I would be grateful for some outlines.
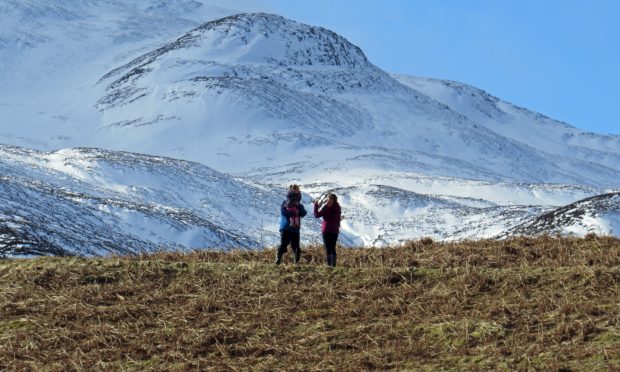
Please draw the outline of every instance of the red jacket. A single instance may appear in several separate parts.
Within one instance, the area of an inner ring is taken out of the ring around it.
[[[314,203],[314,214],[316,218],[323,217],[322,228],[322,232],[339,233],[339,230],[341,218],[341,209],[339,203],[335,203],[330,207],[327,205],[324,206],[320,212],[318,209],[318,205]]]

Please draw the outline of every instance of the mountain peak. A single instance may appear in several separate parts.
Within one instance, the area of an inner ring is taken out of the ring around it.
[[[369,62],[362,51],[343,37],[327,29],[307,25],[276,15],[264,13],[241,13],[205,23],[180,37],[109,72],[100,78],[100,83],[106,83],[106,95],[98,101],[97,108],[101,111],[127,104],[151,95],[155,86],[152,82],[171,82],[176,86],[174,96],[181,90],[192,96],[201,95],[196,90],[196,85],[206,84],[208,89],[231,88],[243,85],[242,90],[256,91],[256,86],[269,83],[267,87],[257,88],[261,91],[274,88],[317,93],[355,91],[392,91],[403,88],[400,84]]]
[[[374,69],[360,48],[352,44],[343,37],[327,29],[306,25],[277,15],[264,13],[241,13],[205,23],[170,43],[139,57],[122,67],[107,74],[104,79],[114,74],[119,70],[124,70],[128,68],[148,64],[171,53],[175,53],[182,50],[186,58],[192,58],[213,64],[236,66],[250,65],[255,66],[265,65],[300,68],[308,70],[315,68],[345,70]]]
[[[242,13],[205,23],[187,35],[189,39],[202,39],[210,48],[215,61],[223,57],[225,62],[231,62],[230,58],[236,59],[240,63],[276,63],[282,65],[311,66],[315,65],[351,68],[365,67],[370,64],[360,48],[352,44],[343,37],[325,28],[312,26],[290,20],[278,15],[265,13]]]

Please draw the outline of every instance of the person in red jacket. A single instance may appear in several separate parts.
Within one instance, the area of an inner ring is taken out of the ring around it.
[[[326,257],[327,265],[331,267],[335,267],[337,258],[336,249],[336,244],[338,239],[341,217],[341,208],[335,194],[328,194],[327,203],[320,209],[318,200],[314,200],[314,214],[316,218],[323,217],[322,228],[322,234],[324,245],[326,252]]]

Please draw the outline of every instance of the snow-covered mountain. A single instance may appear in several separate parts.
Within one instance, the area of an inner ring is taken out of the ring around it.
[[[91,100],[91,89],[103,71],[112,68],[128,58],[147,52],[191,29],[207,21],[236,13],[237,11],[218,7],[209,2],[190,0],[73,0],[69,1],[51,0],[0,0],[0,108],[2,127],[0,142],[29,146],[47,150],[86,144],[89,137],[96,137],[87,123],[99,120]]]
[[[568,234],[583,235],[591,233],[601,235],[609,235],[613,234],[617,236],[620,229],[620,192],[615,192],[606,194],[590,197],[553,210],[532,218],[519,225],[513,227],[505,233],[506,236],[513,235],[564,234]]]
[[[0,182],[0,253],[25,254],[87,254],[91,255],[139,252],[170,248],[202,248],[259,247],[273,244],[277,239],[277,228],[274,219],[264,219],[278,207],[280,196],[275,190],[252,186],[197,163],[167,158],[83,148],[47,153],[10,146],[0,146],[2,176]]]
[[[574,154],[574,157],[595,167],[596,171],[604,173],[610,170],[606,167],[617,169],[617,156],[620,152],[619,136],[601,135],[579,131],[565,123],[559,122],[543,115],[513,105],[476,88],[458,82],[398,75],[394,76],[401,82],[420,91],[465,116],[473,122],[514,141],[525,142],[530,146],[551,155],[550,159],[559,164],[563,164],[560,158],[564,158],[568,154]]]
[[[37,127],[22,135],[25,120],[18,117],[4,132],[10,143],[47,149],[77,146],[89,146],[176,157],[200,162],[224,171],[241,173],[269,165],[283,166],[291,159],[315,159],[320,152],[330,159],[356,159],[382,168],[388,163],[392,169],[495,181],[543,182],[585,184],[600,187],[616,187],[620,171],[620,141],[617,136],[594,135],[513,106],[476,89],[455,83],[409,78],[396,79],[371,64],[360,49],[331,31],[298,23],[275,15],[254,13],[236,15],[208,22],[145,53],[123,53],[115,56],[116,66],[110,63],[110,57],[89,66],[89,77],[79,79],[94,84],[85,92],[69,92],[76,105],[31,122]],[[123,34],[126,27],[113,23],[114,34]],[[60,102],[47,94],[46,101]],[[136,22],[144,28],[149,22]]]
[[[220,168],[234,165],[241,171],[249,170],[247,162],[231,162],[231,158],[265,156],[282,159],[280,148],[292,145],[298,158],[314,159],[317,152],[329,152],[330,159],[351,159],[361,157],[375,166],[390,163],[394,169],[443,175],[504,181],[575,183],[606,187],[615,185],[620,174],[620,140],[615,137],[591,136],[568,126],[484,96],[487,107],[476,105],[479,110],[498,111],[496,115],[484,121],[451,102],[442,102],[423,91],[401,83],[371,64],[359,49],[331,31],[301,24],[273,15],[259,13],[237,15],[207,23],[160,48],[137,58],[105,74],[98,83],[106,89],[96,106],[102,113],[104,134],[111,137],[140,138],[142,143],[130,144],[141,152],[153,153],[178,151],[180,155]],[[162,134],[173,142],[161,143]]]
[[[285,191],[279,186],[257,186],[246,180],[237,179],[196,163],[168,158],[88,148],[77,148],[47,153],[14,146],[0,146],[0,255],[93,255],[150,252],[163,249],[236,248],[261,248],[278,244],[278,209]],[[341,243],[348,245],[385,245],[422,236],[448,240],[526,232],[558,232],[565,225],[556,222],[552,227],[530,231],[523,226],[538,225],[536,216],[552,208],[548,207],[509,203],[546,200],[556,202],[592,191],[586,188],[516,184],[504,184],[424,177],[409,178],[392,174],[391,181],[400,184],[402,189],[364,181],[352,186],[331,188],[327,185],[306,185],[303,202],[310,211],[311,206],[309,194],[316,197],[327,190],[336,191],[345,207],[345,218],[342,223]],[[603,203],[587,203],[588,213],[574,213],[567,231],[607,233],[616,232],[619,211],[616,192]],[[303,222],[302,237],[305,244],[320,242],[320,222],[309,215]],[[428,193],[434,184],[449,187],[453,196]],[[461,196],[477,192],[488,193],[487,200]],[[583,224],[583,231],[576,231],[573,226]],[[594,223],[601,228],[594,230],[587,228]],[[410,191],[416,188],[427,193]]]
[[[23,184],[50,184],[48,191],[63,187],[98,202],[70,204],[79,210],[109,204],[96,198],[136,202],[132,210],[145,211],[154,205],[191,211],[198,219],[180,228],[177,220],[158,214],[163,233],[143,226],[148,236],[138,228],[134,218],[116,209],[91,221],[96,231],[103,225],[136,240],[129,250],[152,249],[156,246],[256,246],[275,243],[277,230],[255,221],[275,221],[281,190],[290,183],[298,183],[312,197],[333,189],[340,195],[347,218],[343,222],[344,244],[381,245],[428,235],[440,240],[498,236],[546,211],[620,188],[620,137],[591,134],[503,101],[479,89],[455,82],[388,74],[372,64],[361,50],[334,32],[265,13],[245,13],[219,18],[234,12],[189,0],[166,2],[153,0],[104,2],[81,0],[71,7],[55,0],[5,1],[0,1],[4,27],[0,29],[0,79],[6,83],[0,94],[0,141],[14,146],[4,148],[3,153],[19,153],[18,160],[3,159],[3,168],[17,162],[30,165],[19,172],[13,166],[5,182],[4,200],[14,200]],[[234,194],[247,187],[254,194],[263,191],[248,223],[235,224],[203,209],[200,200],[207,199],[221,210],[236,209]],[[115,251],[114,243],[75,244],[41,237],[66,234],[49,230],[44,234],[27,233],[68,252],[94,253]],[[212,187],[226,179],[239,185],[230,189],[230,198],[200,193],[205,181],[191,175],[213,172]],[[143,159],[140,178],[116,171],[132,164],[127,158]],[[36,191],[38,203],[46,203],[46,209],[61,201],[57,193]],[[60,164],[58,159],[79,169],[80,178],[66,169],[52,171],[45,164]],[[146,189],[165,198],[118,193],[119,186],[125,192],[131,188]],[[6,226],[21,226],[11,213],[28,221],[14,209],[5,213]],[[183,184],[172,182],[179,172],[185,175]],[[15,184],[11,173],[29,181]],[[307,239],[319,233],[309,228]]]

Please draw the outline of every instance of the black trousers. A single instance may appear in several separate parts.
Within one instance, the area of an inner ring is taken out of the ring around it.
[[[322,235],[325,249],[326,251],[326,255],[336,255],[336,245],[339,233],[336,233],[324,232]]]
[[[285,229],[281,231],[281,243],[279,247],[278,252],[282,253],[282,254],[286,252],[289,244],[290,244],[294,252],[298,252],[300,249],[300,233]]]

